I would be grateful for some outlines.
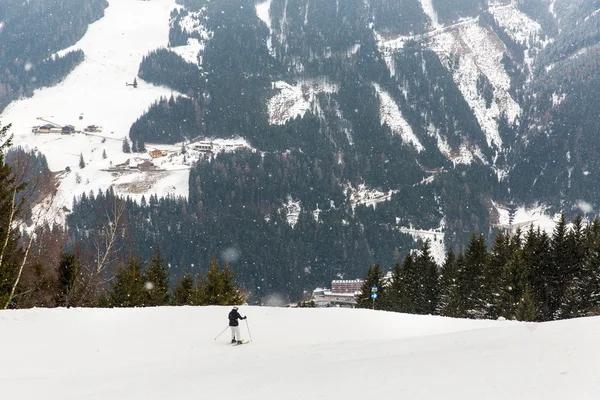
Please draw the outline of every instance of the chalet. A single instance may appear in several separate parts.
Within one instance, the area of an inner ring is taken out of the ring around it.
[[[166,151],[158,150],[155,149],[155,150],[150,151],[149,154],[152,158],[156,158],[166,156],[167,154],[167,152]]]
[[[154,164],[151,161],[147,160],[146,160],[141,163],[137,165],[137,169],[145,171],[146,170],[150,170],[155,169],[155,168]]]
[[[62,128],[62,134],[70,134],[75,132],[75,127],[71,125],[67,125],[63,127]]]
[[[94,133],[95,132],[101,132],[102,130],[102,128],[96,125],[89,125],[83,130],[86,132]]]
[[[42,133],[52,133],[55,128],[53,125],[47,124],[38,127],[37,132]]]

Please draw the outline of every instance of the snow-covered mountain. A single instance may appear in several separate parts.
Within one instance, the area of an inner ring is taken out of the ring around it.
[[[174,242],[186,244],[189,235],[205,236],[206,214],[236,221],[252,221],[254,230],[291,238],[276,226],[280,212],[292,230],[300,231],[309,220],[331,236],[315,238],[307,227],[303,243],[316,242],[317,250],[302,254],[306,263],[317,262],[329,277],[363,270],[369,262],[391,263],[417,246],[414,240],[431,239],[440,264],[447,249],[463,246],[474,231],[491,237],[497,229],[525,229],[532,223],[551,231],[558,212],[596,216],[600,165],[595,159],[599,145],[597,56],[600,50],[598,1],[420,0],[344,0],[237,0],[89,0],[107,6],[103,14],[78,35],[58,42],[48,35],[50,54],[42,61],[13,60],[26,70],[0,76],[0,102],[21,96],[6,107],[0,116],[2,123],[12,123],[15,144],[44,154],[57,178],[58,190],[53,218],[62,223],[81,194],[108,190],[138,200],[152,196],[188,198],[189,202],[173,220]],[[34,91],[19,79],[35,82],[45,62],[58,62],[71,54],[73,66],[59,83],[39,85]],[[9,8],[0,10],[0,34],[17,34],[23,27],[10,20]],[[233,237],[218,237],[208,246],[247,245],[249,239],[236,231]],[[202,247],[202,253],[177,261],[182,265],[197,264],[193,257],[206,257],[216,249]],[[192,248],[170,250],[172,258],[200,251]],[[203,221],[184,233],[180,221]],[[348,259],[364,255],[361,269]],[[253,270],[247,274],[261,283],[265,277]],[[58,3],[32,2],[40,7],[59,7]],[[140,244],[160,232],[141,234]],[[150,218],[142,229],[159,229]],[[244,260],[253,267],[266,260]],[[57,30],[75,29],[57,23]],[[74,224],[85,218],[75,212]],[[134,152],[123,152],[125,141]]]
[[[600,391],[600,382],[595,366],[600,355],[596,342],[600,329],[598,318],[580,319],[541,324],[504,321],[477,321],[349,309],[296,309],[241,307],[240,312],[249,318],[241,324],[242,335],[253,343],[236,347],[229,345],[230,335],[228,331],[217,337],[227,326],[228,307],[164,307],[140,309],[40,309],[0,312],[0,340],[3,360],[0,377],[3,394],[10,398],[33,399],[42,397],[49,400],[68,398],[105,399],[110,398],[144,399],[185,398],[211,399],[215,398],[278,399],[384,398],[437,399],[595,399]]]

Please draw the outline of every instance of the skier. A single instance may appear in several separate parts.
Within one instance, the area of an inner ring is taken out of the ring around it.
[[[237,305],[230,311],[228,318],[229,318],[229,324],[231,331],[231,342],[232,344],[237,342],[237,344],[242,344],[241,336],[240,331],[238,319],[247,319],[246,315],[243,317],[239,314]]]

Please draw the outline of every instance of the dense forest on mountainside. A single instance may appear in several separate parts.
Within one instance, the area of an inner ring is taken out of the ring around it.
[[[30,96],[36,88],[55,85],[63,79],[85,57],[81,51],[70,52],[58,57],[54,54],[76,43],[86,32],[88,25],[102,17],[108,4],[107,0],[60,0],[34,1],[4,0],[0,6],[0,20],[2,24],[0,32],[0,112],[12,101],[23,96]]]
[[[384,279],[385,270],[377,264],[368,269],[358,301],[358,307],[416,314],[437,315],[459,318],[478,318],[519,320],[524,321],[546,321],[595,315],[600,312],[598,297],[600,286],[600,264],[598,259],[600,239],[600,219],[584,226],[580,216],[576,217],[569,228],[563,214],[551,236],[532,227],[526,232],[517,231],[513,234],[498,233],[490,250],[482,235],[473,234],[465,249],[456,253],[449,251],[442,269],[438,269],[431,256],[429,244],[425,243],[418,253],[408,255],[402,263],[396,263],[391,270],[391,277]],[[378,286],[378,298],[374,303],[370,298],[372,286]]]
[[[501,207],[549,205],[549,212],[563,211],[570,218],[580,211],[593,217],[599,207],[600,167],[597,161],[599,96],[600,0],[550,2],[543,0],[492,3],[480,0],[432,1],[434,15],[417,0],[271,0],[268,18],[257,14],[256,0],[177,0],[182,7],[171,12],[169,48],[150,51],[139,66],[138,79],[170,88],[178,94],[157,100],[132,124],[129,134],[134,152],[145,151],[146,142],[173,144],[195,139],[243,137],[252,149],[220,154],[191,168],[188,199],[146,197],[140,205],[127,200],[124,229],[118,240],[124,260],[132,252],[148,260],[157,243],[171,264],[173,276],[204,273],[212,257],[235,252],[231,265],[255,300],[273,292],[297,296],[336,277],[356,278],[377,262],[391,267],[419,245],[399,228],[435,229],[443,225],[445,246],[458,252],[470,243],[472,232],[481,233],[489,244],[494,237]],[[80,38],[89,24],[103,15],[105,1],[89,0],[76,10],[73,2],[37,1],[23,3],[12,1],[0,3],[0,66],[0,104],[1,108],[17,96],[30,94],[35,87],[57,83],[85,56],[80,50],[56,59],[49,56]],[[75,195],[64,248],[91,253],[110,207],[115,201],[111,190]],[[374,206],[353,203],[350,196],[360,187],[390,194],[389,199]],[[187,44],[189,37],[202,41],[195,65],[176,54],[174,47]],[[38,40],[26,28],[39,25]],[[444,28],[435,31],[431,13]],[[296,220],[291,204],[301,205]],[[55,34],[68,25],[67,34]]]

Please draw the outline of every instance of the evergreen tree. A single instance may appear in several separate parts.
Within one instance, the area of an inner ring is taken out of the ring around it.
[[[527,270],[520,251],[516,250],[510,257],[504,266],[498,283],[499,287],[498,290],[499,294],[497,302],[497,316],[492,317],[502,316],[507,319],[511,319],[518,318],[518,310],[524,296],[524,291],[529,285],[529,271]],[[531,289],[528,295],[531,296]],[[535,311],[535,306],[531,308]]]
[[[123,140],[122,149],[124,153],[131,153],[131,149],[130,144],[127,138],[124,138]]]
[[[147,291],[147,296],[146,305],[151,306],[161,306],[169,304],[170,300],[169,287],[169,269],[165,259],[163,257],[159,247],[156,245],[156,251],[145,274],[145,287]]]
[[[484,296],[486,303],[489,304],[488,315],[490,318],[495,319],[502,315],[506,317],[501,310],[503,306],[501,298],[502,287],[507,287],[502,280],[503,274],[506,267],[512,254],[511,255],[510,235],[500,232],[494,240],[493,247],[484,272],[484,283],[485,287]]]
[[[121,265],[116,275],[109,293],[109,304],[114,307],[135,307],[144,306],[147,299],[147,294],[144,285],[144,277],[142,271],[142,263],[136,256],[132,256],[128,261],[127,266]]]
[[[200,282],[198,293],[201,304],[206,305],[229,305],[240,304],[244,301],[244,297],[241,288],[236,285],[234,281],[234,276],[228,264],[222,272],[218,261],[213,257],[210,267],[204,278]]]
[[[373,301],[372,296],[372,287],[377,286],[378,290],[378,297],[385,299],[386,296],[383,278],[384,276],[378,263],[374,266],[370,266],[368,270],[367,274],[361,287],[361,291],[357,297],[357,301],[356,308],[368,308],[383,309],[382,305],[377,301]]]
[[[138,86],[137,78],[134,78],[133,85],[134,88],[137,88]]]
[[[416,269],[420,278],[420,283],[419,292],[415,306],[415,309],[418,314],[424,314],[433,315],[437,310],[439,299],[439,279],[438,268],[431,254],[429,239],[423,243],[419,254],[416,259]]]
[[[246,296],[241,287],[235,283],[235,275],[227,263],[222,273],[223,287],[223,296],[224,296],[226,305],[239,305],[243,304],[246,300]]]
[[[574,256],[574,251],[569,236],[566,220],[564,214],[561,214],[558,222],[554,229],[551,244],[550,261],[549,268],[546,274],[548,281],[548,319],[557,319],[559,316],[561,304],[569,281],[571,277],[571,272],[575,261]]]
[[[385,297],[379,300],[384,304],[384,310],[398,312],[406,312],[409,308],[409,303],[406,297],[406,292],[403,280],[402,266],[397,262],[392,269],[391,279],[385,293]],[[369,288],[369,294],[371,289]]]
[[[464,254],[464,265],[462,269],[459,273],[459,292],[461,297],[461,301],[464,306],[463,312],[465,317],[480,318],[487,316],[487,305],[485,301],[484,282],[483,272],[487,263],[487,251],[484,239],[482,235],[477,236],[473,234]]]
[[[438,313],[441,315],[451,317],[458,317],[460,313],[458,279],[460,266],[465,263],[462,251],[457,258],[451,248],[447,254],[447,255],[441,271],[440,288],[440,300],[438,306]]]
[[[522,253],[525,270],[530,271],[530,283],[535,306],[537,321],[546,321],[551,319],[552,314],[550,310],[550,276],[549,271],[551,270],[550,243],[550,239],[547,234],[539,229],[534,230],[532,225],[526,235]]]
[[[103,150],[102,157],[104,159],[108,158],[107,157],[106,150]]]
[[[526,286],[521,299],[518,305],[516,312],[516,319],[520,321],[535,321],[536,316],[534,303],[533,298],[530,287]]]
[[[194,280],[190,274],[186,273],[181,279],[177,281],[174,287],[173,292],[173,304],[178,306],[185,305],[194,305],[193,296],[194,298]]]
[[[73,305],[72,300],[72,294],[74,293],[77,281],[81,271],[81,267],[79,257],[73,253],[63,253],[58,267],[58,291],[56,301],[57,306],[62,307],[68,307]]]
[[[84,167],[86,166],[82,153],[80,153],[79,164],[80,169],[86,168]]]

